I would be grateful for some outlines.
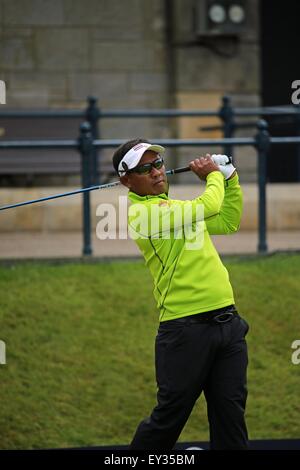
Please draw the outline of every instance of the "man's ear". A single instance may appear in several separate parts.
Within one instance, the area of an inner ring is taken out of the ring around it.
[[[120,180],[122,184],[130,189],[131,188],[130,181],[128,175],[123,175],[125,176],[121,176],[120,179]]]

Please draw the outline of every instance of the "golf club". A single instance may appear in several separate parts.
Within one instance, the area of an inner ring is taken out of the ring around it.
[[[100,190],[107,189],[120,185],[121,183],[119,180],[114,182],[108,183],[101,185],[97,185],[85,188],[81,188],[76,190],[71,191],[57,194],[41,198],[36,199],[3,206],[0,206],[0,211],[14,208],[32,204],[40,202],[45,202],[45,201],[59,198],[78,194],[96,190]],[[180,168],[171,169],[166,171],[166,175],[172,175],[185,172],[191,171],[189,167],[178,167]],[[232,163],[231,157],[228,157],[228,161],[226,164]]]

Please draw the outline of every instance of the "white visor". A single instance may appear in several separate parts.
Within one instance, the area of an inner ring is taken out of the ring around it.
[[[129,170],[135,168],[138,164],[144,153],[148,150],[153,151],[157,153],[163,153],[165,150],[165,148],[159,145],[152,144],[148,143],[142,143],[137,144],[128,151],[120,162],[118,168],[119,177],[123,175]]]

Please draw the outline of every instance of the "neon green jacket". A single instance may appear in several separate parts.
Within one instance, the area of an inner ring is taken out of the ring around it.
[[[190,201],[172,200],[164,193],[157,196],[140,196],[130,191],[128,196],[132,204],[129,208],[128,221],[129,230],[143,255],[152,275],[154,282],[154,294],[160,314],[159,321],[164,321],[208,311],[227,306],[234,303],[233,293],[227,270],[222,263],[210,237],[213,234],[229,234],[238,230],[242,211],[242,194],[237,175],[226,181],[220,171],[214,171],[207,176],[206,188],[202,195]],[[195,245],[192,244],[193,238],[184,230],[187,226],[193,230]],[[155,212],[151,220],[151,211]]]

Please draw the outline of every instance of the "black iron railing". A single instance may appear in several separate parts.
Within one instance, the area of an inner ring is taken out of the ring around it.
[[[227,149],[231,146],[251,146],[255,148],[257,152],[258,185],[259,191],[258,218],[258,252],[263,253],[267,252],[267,242],[266,185],[267,181],[266,168],[267,157],[271,145],[295,143],[300,144],[300,137],[270,137],[267,124],[263,119],[257,122],[257,134],[252,138],[195,139],[155,139],[155,142],[166,147],[196,147],[211,146],[209,147],[222,146]],[[87,188],[93,184],[91,168],[93,164],[96,149],[113,148],[117,147],[125,141],[122,140],[110,139],[102,140],[93,138],[91,126],[87,121],[80,126],[80,137],[76,140],[7,141],[0,141],[0,149],[30,149],[34,148],[47,149],[76,149],[80,152],[81,158],[81,175],[83,188]],[[92,255],[91,229],[90,192],[88,191],[83,193],[83,255]]]
[[[266,165],[270,145],[296,143],[300,149],[300,136],[294,137],[270,137],[267,123],[260,119],[257,124],[257,132],[254,138],[237,138],[231,137],[239,125],[236,121],[236,116],[292,115],[300,124],[300,108],[295,106],[281,106],[265,108],[233,108],[229,97],[224,96],[222,100],[222,104],[219,110],[138,109],[134,110],[126,110],[118,109],[106,111],[99,108],[97,104],[97,99],[93,97],[88,97],[88,104],[86,110],[48,110],[44,111],[6,110],[0,111],[0,118],[46,118],[53,117],[57,118],[80,117],[86,120],[80,127],[80,137],[76,140],[40,140],[0,141],[0,149],[77,149],[81,155],[81,181],[84,188],[99,183],[100,170],[99,166],[98,151],[105,148],[115,148],[124,142],[123,140],[111,139],[100,139],[100,123],[103,118],[122,118],[201,117],[216,116],[220,118],[223,124],[219,126],[210,126],[205,129],[221,129],[224,135],[223,139],[155,139],[156,143],[169,147],[185,147],[222,146],[225,153],[233,156],[235,146],[250,146],[255,147],[257,154],[258,185],[259,191],[258,220],[258,251],[262,253],[267,251],[266,200],[266,184],[267,180]],[[83,194],[83,255],[92,255],[91,231],[90,195],[88,191]]]

